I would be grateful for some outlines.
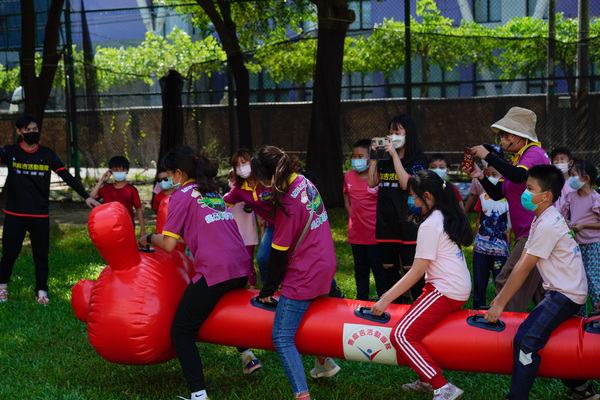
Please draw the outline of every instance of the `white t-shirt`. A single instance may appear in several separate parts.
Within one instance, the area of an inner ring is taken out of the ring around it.
[[[532,223],[528,240],[525,247],[527,253],[541,258],[536,265],[543,279],[543,286],[545,290],[552,290],[562,293],[577,304],[584,304],[587,299],[588,284],[580,250],[573,233],[568,226],[565,220],[555,207],[550,206],[540,216],[535,218]]]
[[[471,290],[471,279],[463,252],[456,243],[452,241],[444,230],[444,218],[441,210],[435,210],[420,226],[418,230],[415,258],[430,260],[425,273],[425,280],[434,285],[437,290],[447,297],[460,301],[468,300]]]

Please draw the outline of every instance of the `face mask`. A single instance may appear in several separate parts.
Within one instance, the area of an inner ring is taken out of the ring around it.
[[[406,136],[396,135],[390,135],[392,142],[395,149],[399,149],[404,147],[406,140]]]
[[[236,174],[242,178],[245,179],[249,177],[251,173],[251,166],[249,165],[245,165],[238,168],[236,168]]]
[[[39,131],[31,131],[33,132],[28,132],[23,134],[23,139],[27,144],[31,145],[35,144],[39,142],[40,135]]]
[[[180,183],[175,184],[173,183],[173,179],[171,175],[169,178],[168,176],[168,182],[171,186],[172,188],[176,190],[179,189],[180,185]]]
[[[368,166],[367,164],[367,160],[365,159],[352,159],[351,162],[352,167],[358,172],[362,172],[366,170]]]
[[[535,204],[532,201],[532,199],[535,194],[530,191],[530,190],[526,189],[523,193],[521,197],[521,203],[526,210],[532,211],[536,210],[541,203]],[[547,192],[542,192],[538,194],[542,194]]]
[[[415,204],[415,198],[411,196],[408,196],[408,201],[407,201],[409,209],[414,213],[419,214],[423,213],[422,212],[422,207],[417,207]]]
[[[488,177],[488,180],[494,185],[496,185],[498,182],[500,178],[499,177],[493,178],[495,177]]]
[[[581,182],[579,179],[581,178],[578,176],[572,176],[568,178],[568,184],[572,189],[577,190],[578,190],[584,186],[585,182]]]
[[[567,172],[569,169],[569,164],[567,163],[558,163],[553,165],[560,170],[563,174]]]
[[[128,172],[123,171],[121,172],[112,172],[112,175],[115,180],[116,181],[120,182],[125,180],[127,173]]]
[[[159,183],[160,186],[162,190],[167,190],[171,188],[172,187],[172,183],[167,180],[168,181],[162,181],[162,179]]]
[[[434,172],[442,179],[446,179],[445,178],[447,175],[447,169],[435,168],[430,170]]]

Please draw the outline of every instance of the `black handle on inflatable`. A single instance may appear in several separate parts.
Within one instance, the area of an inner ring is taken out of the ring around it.
[[[506,327],[504,322],[500,320],[494,323],[486,321],[483,314],[478,314],[467,317],[467,324],[471,326],[487,330],[498,332],[502,332]]]
[[[378,323],[385,324],[390,321],[390,313],[385,312],[380,316],[373,314],[370,307],[364,307],[360,306],[362,307],[357,307],[354,311],[354,315],[360,318],[365,319],[369,321]]]
[[[600,334],[600,320],[593,320],[584,323],[584,331],[591,333],[598,334]]]
[[[149,253],[153,253],[155,250],[156,249],[152,248],[148,245],[144,247],[140,247],[137,249],[141,252]]]
[[[261,299],[257,296],[251,299],[251,305],[258,308],[265,310],[274,312],[276,310],[277,306],[277,302],[278,301],[273,298],[271,303],[266,303],[259,300]]]

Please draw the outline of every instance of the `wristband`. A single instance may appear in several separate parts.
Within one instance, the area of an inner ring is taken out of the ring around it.
[[[148,244],[152,244],[151,239],[151,238],[154,234],[155,233],[150,233],[146,238],[146,240]]]

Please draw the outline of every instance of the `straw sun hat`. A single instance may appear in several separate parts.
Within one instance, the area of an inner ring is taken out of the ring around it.
[[[491,129],[496,133],[500,133],[502,131],[531,140],[531,141],[538,142],[537,136],[535,132],[535,127],[537,118],[535,113],[531,110],[519,107],[512,107],[503,118],[491,125]]]

